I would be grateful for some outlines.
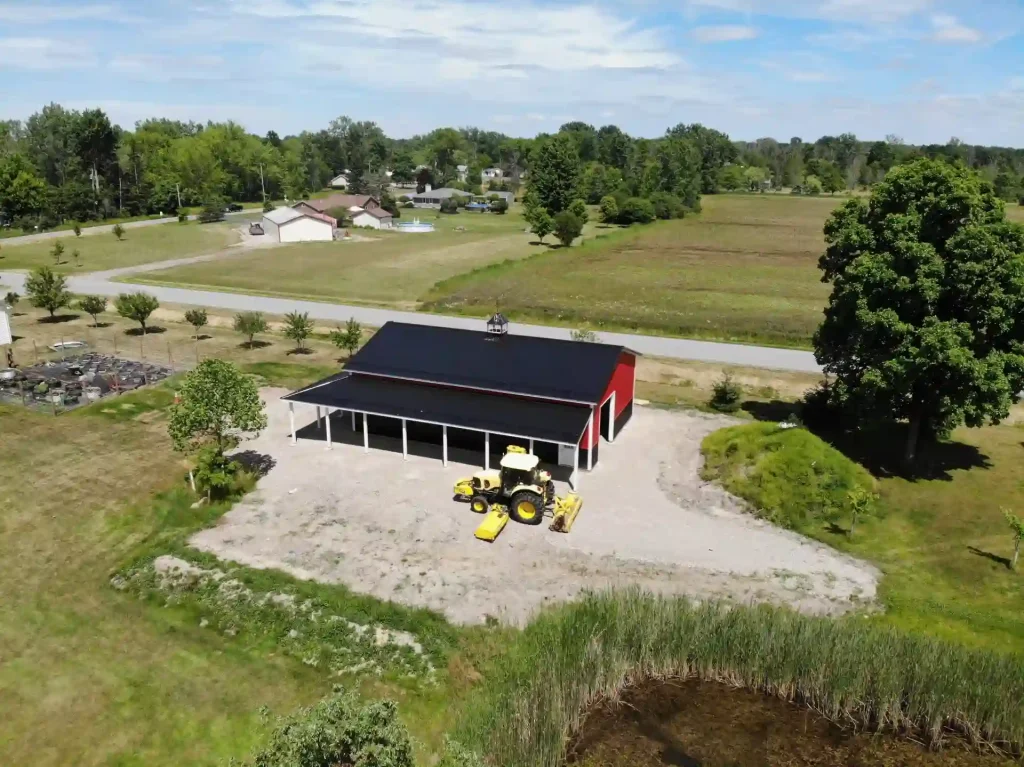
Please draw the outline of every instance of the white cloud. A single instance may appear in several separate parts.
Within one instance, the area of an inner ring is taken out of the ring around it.
[[[709,9],[739,12],[758,15],[866,23],[890,23],[906,19],[931,7],[933,0],[688,0],[689,7],[694,10]]]
[[[0,21],[8,23],[24,25],[37,24],[46,24],[94,19],[110,19],[116,17],[117,11],[113,6],[105,4],[92,5],[88,4],[74,5],[63,5],[29,0],[25,2],[0,2]]]
[[[15,69],[39,71],[52,71],[93,66],[96,58],[88,48],[78,43],[49,38],[33,37],[12,37],[0,39],[0,69]]]
[[[698,42],[705,43],[730,42],[754,39],[758,37],[758,30],[752,26],[738,25],[719,25],[715,26],[702,26],[692,29],[692,35]]]
[[[111,70],[124,77],[142,81],[167,83],[182,80],[222,80],[228,78],[223,57],[216,55],[200,55],[118,54],[111,59],[108,65]]]
[[[931,21],[934,31],[931,39],[938,42],[951,43],[978,43],[984,38],[981,32],[963,24],[954,16],[946,14],[937,14],[932,16]]]

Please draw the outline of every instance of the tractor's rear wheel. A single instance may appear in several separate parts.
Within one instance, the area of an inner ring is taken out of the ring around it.
[[[487,498],[482,495],[475,495],[470,502],[471,510],[476,513],[481,514],[486,514],[489,510],[490,504]]]
[[[535,492],[523,490],[512,495],[510,506],[510,516],[518,522],[528,525],[538,525],[542,523],[545,506],[544,498]]]

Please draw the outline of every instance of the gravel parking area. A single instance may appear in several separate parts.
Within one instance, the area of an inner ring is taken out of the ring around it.
[[[255,490],[213,528],[198,533],[191,541],[197,548],[249,566],[280,569],[302,578],[342,583],[357,591],[442,612],[455,622],[474,623],[489,617],[520,624],[545,603],[572,598],[582,590],[635,585],[657,591],[737,600],[786,603],[808,612],[837,614],[873,600],[879,573],[872,566],[757,520],[741,510],[741,501],[699,478],[700,441],[707,433],[732,422],[729,418],[637,407],[632,421],[613,445],[602,445],[600,465],[580,479],[584,508],[569,535],[510,522],[495,544],[480,543],[472,535],[481,518],[451,498],[453,481],[479,468],[468,454],[444,468],[435,457],[411,455],[404,463],[400,452],[376,449],[364,455],[360,435],[352,434],[346,416],[336,416],[331,425],[336,444],[329,452],[315,425],[302,431],[296,447],[289,444],[287,405],[279,400],[282,390],[264,390],[270,424],[264,434],[241,448],[270,456],[276,464]],[[313,409],[300,406],[295,411],[299,425],[313,420]],[[381,437],[374,444],[397,447]]]

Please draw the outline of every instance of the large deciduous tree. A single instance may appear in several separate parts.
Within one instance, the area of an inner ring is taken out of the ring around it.
[[[833,401],[864,418],[906,420],[909,425],[905,451],[906,462],[914,461],[920,436],[943,436],[962,423],[974,427],[1006,418],[1017,393],[1024,388],[1024,227],[1006,222],[1004,209],[991,187],[967,169],[935,160],[922,160],[894,168],[867,201],[852,199],[832,214],[824,229],[828,246],[819,263],[823,281],[833,285],[824,320],[814,337],[816,358],[835,382],[830,388]]]
[[[221,360],[207,359],[186,375],[177,393],[178,402],[170,409],[169,433],[176,449],[185,452],[211,447],[219,455],[237,445],[243,435],[256,435],[267,426],[267,420],[257,388],[252,379],[242,374],[235,365]]]
[[[560,134],[546,140],[533,155],[530,171],[530,188],[540,206],[553,216],[567,209],[578,196],[581,179],[581,166],[575,141],[568,134]]]
[[[54,317],[57,310],[70,305],[71,295],[67,288],[67,282],[66,278],[54,272],[47,266],[37,268],[26,280],[25,287],[26,293],[33,306],[46,309],[49,313],[50,318]]]

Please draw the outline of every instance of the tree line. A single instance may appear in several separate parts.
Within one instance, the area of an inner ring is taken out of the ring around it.
[[[340,116],[323,129],[282,137],[273,131],[258,137],[233,122],[204,124],[159,118],[140,121],[131,130],[115,125],[101,109],[73,110],[51,103],[24,121],[0,121],[0,225],[47,228],[66,222],[176,212],[180,207],[301,198],[326,187],[336,174],[346,173],[351,191],[382,195],[390,183],[458,187],[478,195],[484,168],[500,167],[503,177],[488,187],[517,191],[549,154],[552,144],[574,156],[571,180],[575,198],[595,206],[611,196],[620,210],[630,201],[630,214],[646,218],[647,206],[634,201],[649,200],[659,215],[697,207],[700,195],[725,191],[785,188],[806,193],[833,192],[879,183],[893,167],[921,157],[953,159],[980,173],[1004,200],[1016,200],[1024,193],[1024,150],[967,145],[955,138],[945,145],[909,146],[895,136],[868,143],[851,134],[823,137],[812,143],[794,137],[787,143],[768,138],[739,143],[720,131],[697,124],[679,124],[655,139],[631,136],[613,124],[598,128],[582,122],[568,122],[556,133],[521,139],[476,128],[442,128],[406,139],[391,138],[375,123]],[[548,210],[553,217],[562,211],[559,202]]]

